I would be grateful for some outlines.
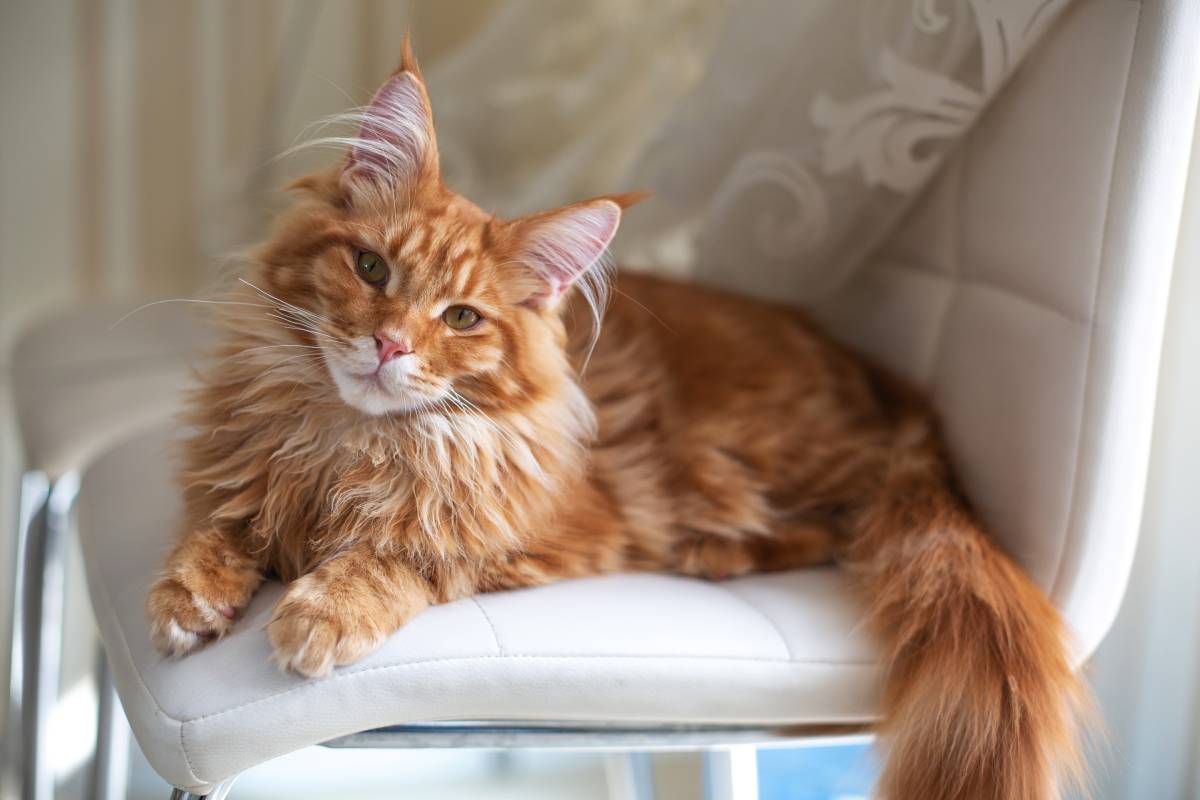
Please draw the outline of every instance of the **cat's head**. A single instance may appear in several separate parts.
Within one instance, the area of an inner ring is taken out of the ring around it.
[[[566,369],[564,324],[560,318],[569,293],[585,294],[595,310],[603,308],[604,254],[633,195],[601,197],[517,219],[499,219],[442,184],[432,116],[424,82],[407,45],[400,68],[377,92],[367,109],[356,113],[357,135],[329,140],[347,148],[339,168],[298,181],[308,200],[283,216],[274,236],[260,254],[262,291],[285,305],[273,322],[309,347],[319,347],[331,386],[346,404],[371,415],[494,406],[534,399],[560,384]]]

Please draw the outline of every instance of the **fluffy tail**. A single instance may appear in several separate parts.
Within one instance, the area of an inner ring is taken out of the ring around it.
[[[923,417],[902,423],[881,484],[858,520],[848,559],[871,603],[871,620],[886,644],[889,669],[885,690],[883,735],[890,751],[877,792],[887,800],[1049,800],[1060,797],[1065,784],[1079,784],[1082,774],[1076,725],[1087,696],[1070,666],[1062,621],[1046,597],[984,534],[952,487],[939,443]]]

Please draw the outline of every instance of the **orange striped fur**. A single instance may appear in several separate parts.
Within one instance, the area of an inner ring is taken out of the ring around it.
[[[401,66],[364,114],[342,165],[298,183],[299,198],[260,250],[219,322],[225,334],[218,359],[191,401],[182,484],[187,506],[184,532],[146,603],[155,641],[163,651],[180,655],[226,633],[267,574],[289,584],[267,628],[276,659],[285,668],[315,677],[364,656],[426,606],[482,592],[620,570],[661,570],[716,579],[840,560],[861,587],[888,661],[884,731],[890,754],[879,792],[892,800],[1049,800],[1078,766],[1072,717],[1082,693],[1066,658],[1061,621],[1048,601],[982,531],[953,485],[932,415],[912,392],[824,338],[795,310],[648,276],[621,274],[597,340],[588,303],[602,304],[603,281],[582,292],[632,195],[607,197],[512,221],[491,216],[442,184],[425,88],[408,48]],[[377,255],[386,276],[377,286],[360,273],[362,253]],[[444,319],[468,307],[481,321],[460,331]],[[382,364],[385,339],[401,354]]]

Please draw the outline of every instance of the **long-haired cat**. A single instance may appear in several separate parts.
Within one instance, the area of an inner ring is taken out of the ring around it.
[[[622,274],[597,340],[592,315],[603,310],[603,255],[633,195],[605,196],[514,220],[493,217],[442,184],[428,96],[408,46],[399,69],[374,96],[341,165],[295,184],[301,196],[258,252],[224,326],[220,360],[192,401],[183,483],[187,526],[146,602],[154,640],[163,651],[180,655],[226,633],[267,573],[288,582],[267,629],[279,665],[315,677],[368,654],[422,609],[476,593],[621,570],[662,570],[714,579],[838,560],[862,589],[888,665],[883,727],[890,749],[879,791],[891,800],[1046,800],[1078,766],[1073,719],[1080,695],[1053,606],[983,532],[954,485],[930,410],[910,390],[825,339],[795,310],[660,279]]]

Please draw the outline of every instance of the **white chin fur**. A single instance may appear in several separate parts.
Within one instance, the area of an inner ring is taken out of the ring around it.
[[[378,364],[372,337],[360,337],[352,341],[350,351],[324,351],[325,360],[342,400],[351,407],[372,416],[413,412],[428,406],[438,398],[425,396],[424,392],[414,391],[411,375],[419,371],[418,356],[408,355],[393,359],[382,366],[377,375],[372,375]]]
[[[334,366],[330,371],[343,401],[352,407],[369,415],[378,416],[395,413],[405,413],[415,411],[428,405],[430,401],[424,398],[414,396],[410,391],[402,387],[393,387],[395,382],[387,380],[386,374],[382,380],[352,375]]]

